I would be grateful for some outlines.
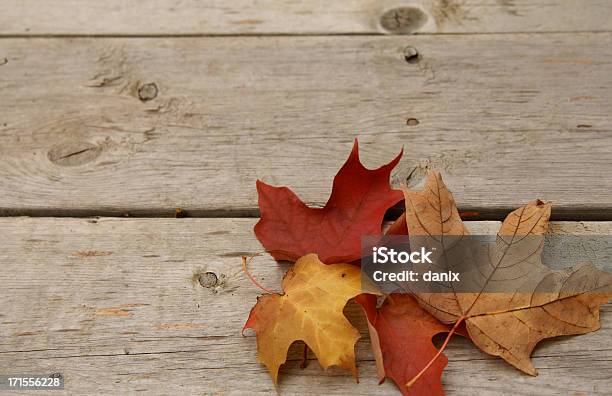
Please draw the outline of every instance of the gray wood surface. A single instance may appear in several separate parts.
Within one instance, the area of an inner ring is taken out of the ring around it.
[[[259,292],[241,272],[241,255],[259,252],[261,247],[251,231],[256,219],[69,219],[0,218],[1,245],[0,254],[0,367],[15,373],[62,373],[66,380],[66,394],[134,394],[139,391],[167,394],[267,394],[275,391],[265,368],[256,362],[256,348],[254,335],[240,336],[241,328]],[[448,350],[450,362],[444,374],[444,385],[449,395],[516,394],[606,394],[612,387],[612,380],[609,374],[612,339],[612,304],[602,308],[602,330],[578,337],[563,337],[541,343],[534,353],[533,361],[540,374],[535,378],[524,375],[498,359],[484,354],[464,340],[454,338]],[[391,381],[377,387],[364,319],[357,306],[347,308],[347,314],[364,335],[357,348],[360,384],[347,373],[334,369],[325,372],[312,360],[306,370],[299,370],[299,347],[290,353],[291,361],[281,369],[281,394],[349,394],[364,395],[396,392]],[[265,255],[254,259],[249,270],[265,285],[276,290],[287,264],[278,264]],[[574,223],[552,223],[554,233],[612,234],[612,222]],[[494,233],[499,222],[469,222],[468,227],[475,233]],[[200,286],[199,275],[214,272],[220,284],[208,287]]]
[[[256,37],[100,39],[74,38],[0,39],[0,93],[0,215],[172,215],[177,206],[196,216],[257,216],[256,179],[290,187],[311,206],[326,202],[334,175],[346,158],[356,135],[360,138],[364,163],[371,168],[391,159],[404,144],[406,156],[393,175],[393,182],[418,183],[428,166],[440,170],[462,210],[475,210],[490,218],[500,219],[504,212],[536,198],[554,201],[553,215],[560,219],[612,219],[612,131],[609,105],[612,101],[612,34],[608,33],[563,34],[459,35],[367,37]],[[421,54],[414,64],[403,59],[405,46],[413,46]]]
[[[439,169],[462,211],[478,212],[481,219],[502,219],[506,212],[536,198],[553,201],[553,218],[577,220],[612,220],[612,72],[612,1],[604,0],[315,0],[303,1],[281,0],[149,0],[145,2],[77,0],[2,0],[0,7],[0,337],[0,374],[63,373],[67,390],[52,394],[271,394],[276,391],[264,367],[257,363],[254,334],[239,334],[259,291],[242,274],[240,256],[263,251],[252,230],[257,214],[256,179],[291,187],[309,206],[322,206],[328,198],[333,176],[346,159],[354,138],[359,136],[363,163],[372,168],[390,160],[404,145],[406,155],[392,176],[392,184],[418,185],[428,168]],[[608,394],[611,387],[612,303],[603,307],[600,332],[541,342],[532,358],[540,376],[528,377],[457,336],[446,351],[450,361],[442,380],[448,395]],[[356,347],[360,382],[335,367],[323,372],[311,353],[309,367],[300,370],[301,348],[295,344],[280,375],[280,394],[398,394],[391,380],[378,386],[364,316],[354,303],[345,312],[363,335]],[[264,255],[255,259],[250,268],[262,284],[277,290],[287,265]],[[553,233],[612,234],[612,222],[553,222]],[[1,216],[173,216],[177,207],[201,219],[33,218]],[[494,233],[499,222],[468,222],[473,233]]]
[[[609,15],[612,10],[612,4],[607,0],[409,0],[346,0],[336,1],[314,0],[305,1],[275,0],[256,1],[194,0],[178,1],[172,0],[150,0],[142,3],[118,0],[3,0],[0,15],[0,35],[97,35],[240,34],[358,34],[395,33],[435,33],[538,32],[611,31],[612,25]]]

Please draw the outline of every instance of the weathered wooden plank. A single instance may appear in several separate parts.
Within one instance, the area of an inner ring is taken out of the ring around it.
[[[136,392],[216,394],[270,393],[274,390],[265,369],[256,362],[254,336],[240,336],[241,328],[259,292],[240,271],[240,255],[259,252],[261,247],[251,232],[255,219],[57,219],[1,218],[0,226],[3,243],[0,252],[0,367],[16,373],[62,373],[66,379],[66,394],[89,394],[93,392],[132,394]],[[602,309],[602,330],[578,337],[564,337],[542,343],[535,351],[533,360],[541,375],[535,378],[525,376],[500,360],[482,353],[465,340],[455,339],[448,350],[450,361],[443,380],[449,394],[604,394],[612,387],[610,348],[612,340],[612,304]],[[298,348],[291,353],[291,360],[282,370],[280,388],[284,394],[380,394],[396,392],[390,381],[377,387],[364,318],[353,304],[347,314],[365,337],[358,343],[360,383],[340,370],[332,369],[325,372],[313,360],[305,371],[298,368],[300,354]],[[263,284],[277,290],[287,264],[277,264],[266,255],[253,260],[251,270]],[[612,234],[612,222],[574,223],[562,222],[551,225],[554,233]],[[468,227],[475,233],[495,232],[499,222],[469,222]],[[217,275],[220,284],[206,288],[199,284],[199,275],[210,271]]]
[[[612,25],[609,16],[612,11],[612,5],[606,0],[521,1],[473,0],[416,0],[408,1],[388,0],[384,1],[356,0],[329,1],[319,0],[302,1],[276,0],[257,1],[189,0],[178,3],[172,0],[159,0],[135,3],[118,0],[97,1],[91,0],[4,0],[0,20],[0,35],[157,35],[190,34],[216,35],[221,34],[326,34],[433,33],[540,32],[611,31]]]
[[[328,197],[333,176],[345,159],[356,136],[360,138],[364,162],[371,167],[392,159],[403,144],[407,152],[392,181],[418,183],[428,166],[442,171],[462,210],[474,210],[500,219],[501,213],[536,198],[554,201],[556,218],[612,218],[612,154],[612,128],[608,104],[612,102],[612,34],[497,35],[382,37],[277,37],[141,39],[1,39],[0,56],[8,59],[0,68],[0,214],[61,215],[116,215],[128,212],[137,215],[172,214],[177,206],[196,216],[257,215],[256,177],[270,183],[290,186],[309,204],[322,205]],[[415,64],[405,61],[403,50],[411,45],[422,54]]]

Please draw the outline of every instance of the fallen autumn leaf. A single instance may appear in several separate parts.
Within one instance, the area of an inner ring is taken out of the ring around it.
[[[392,189],[389,185],[390,173],[402,157],[402,152],[388,164],[374,170],[366,169],[359,160],[358,143],[356,139],[351,154],[334,179],[331,195],[324,208],[309,208],[287,187],[274,187],[257,180],[261,218],[255,227],[255,234],[265,248],[275,259],[294,261],[298,258],[310,253],[317,253],[323,263],[351,262],[360,258],[361,240],[362,235],[379,235],[385,212],[403,199],[402,191]]]
[[[319,260],[316,254],[310,254],[299,259],[285,275],[282,284],[284,294],[266,294],[258,298],[258,302],[253,308],[243,329],[252,328],[257,333],[258,360],[266,366],[276,385],[279,367],[286,361],[288,349],[294,341],[302,340],[316,355],[322,367],[326,368],[333,365],[337,365],[349,371],[357,378],[354,348],[356,342],[360,337],[359,331],[353,327],[343,314],[343,310],[348,300],[362,293],[360,267],[348,264],[338,264],[326,265]]]
[[[458,323],[465,321],[470,338],[482,350],[492,355],[499,356],[525,373],[533,375],[537,373],[529,358],[536,344],[543,339],[562,335],[581,334],[597,330],[599,326],[599,306],[611,298],[612,274],[604,272],[589,264],[581,264],[566,270],[554,271],[541,263],[542,244],[534,243],[533,252],[518,265],[507,262],[524,236],[543,236],[548,230],[551,205],[538,200],[530,203],[509,214],[504,221],[498,234],[498,240],[491,265],[487,271],[480,273],[480,290],[475,293],[416,293],[419,303],[427,310],[444,323]],[[407,226],[410,237],[424,236],[443,237],[437,242],[442,253],[448,248],[444,244],[443,236],[459,236],[469,234],[460,217],[452,195],[443,182],[439,172],[429,172],[424,189],[417,191],[405,189]],[[554,279],[556,289],[543,293],[537,292],[539,285]],[[507,293],[489,293],[492,280],[499,287],[503,284]],[[407,385],[411,385],[428,369],[426,365]],[[526,284],[532,287],[532,292],[513,292],[520,287],[524,289]]]

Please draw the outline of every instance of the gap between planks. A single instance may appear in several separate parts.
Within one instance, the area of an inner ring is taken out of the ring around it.
[[[229,219],[234,218],[257,219],[261,217],[259,210],[246,209],[242,210],[208,210],[181,208],[134,209],[122,211],[115,209],[111,210],[71,209],[62,210],[54,209],[28,209],[24,210],[0,207],[0,218],[19,218],[23,217],[42,218],[127,218],[142,219],[157,218],[161,219],[168,218],[175,218],[179,220],[184,218],[219,219]],[[598,208],[590,208],[586,210],[576,211],[553,208],[553,212],[551,216],[551,221],[565,221],[578,222],[583,221],[604,222],[612,220],[612,213]],[[459,206],[458,211],[467,213],[464,220],[471,221],[503,221],[509,213],[518,208],[508,208],[498,209],[463,207]],[[399,217],[404,211],[403,206],[395,206],[386,213],[385,220],[393,220]],[[180,217],[176,215],[176,209],[181,209],[182,213]]]
[[[537,31],[525,31],[507,32],[501,31],[479,32],[455,32],[427,33],[397,34],[369,32],[365,33],[348,32],[328,33],[239,33],[193,34],[85,34],[85,33],[73,34],[0,34],[0,40],[7,39],[63,39],[80,38],[119,39],[158,38],[162,39],[167,38],[231,38],[268,37],[291,38],[311,37],[315,38],[322,37],[403,37],[408,38],[416,36],[432,37],[457,36],[484,36],[493,35],[497,36],[512,35],[565,35],[588,34],[604,34],[611,33],[612,30],[587,30],[565,31],[560,30],[556,31]]]

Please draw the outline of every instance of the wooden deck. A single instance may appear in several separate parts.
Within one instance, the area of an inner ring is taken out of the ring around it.
[[[553,201],[553,233],[612,234],[612,2],[606,0],[520,1],[483,0],[343,1],[154,0],[143,2],[77,0],[3,0],[0,9],[0,286],[0,374],[61,372],[66,380],[66,394],[177,394],[268,394],[276,392],[264,367],[256,362],[255,338],[239,334],[258,291],[240,272],[240,256],[263,250],[251,231],[258,215],[255,179],[290,187],[310,205],[321,206],[327,201],[333,177],[358,136],[364,163],[373,167],[389,160],[404,146],[406,155],[392,176],[393,183],[418,184],[429,166],[441,171],[461,210],[480,213],[468,226],[493,231],[507,211],[535,198]],[[448,394],[608,394],[612,388],[612,308],[603,306],[600,332],[542,342],[532,357],[540,376],[531,378],[458,338],[451,342],[443,382]],[[338,369],[322,370],[314,360],[302,371],[297,349],[281,372],[281,394],[399,394],[390,380],[378,387],[364,319],[355,305],[347,313],[363,334],[357,351],[360,382]],[[265,285],[278,285],[286,266],[261,256],[253,270]],[[212,271],[217,278],[213,285],[199,283],[199,275]],[[178,206],[191,218],[171,219]]]

